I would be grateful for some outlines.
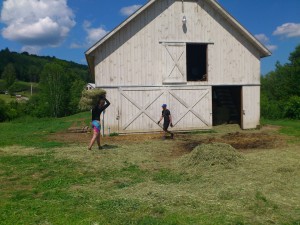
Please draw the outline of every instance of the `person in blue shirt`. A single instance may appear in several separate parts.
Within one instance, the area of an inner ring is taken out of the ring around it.
[[[162,114],[159,121],[158,120],[158,124],[160,124],[161,120],[164,119],[163,128],[163,132],[164,130],[165,134],[164,138],[166,138],[166,134],[169,133],[171,135],[171,139],[173,139],[174,135],[173,133],[168,130],[169,125],[170,126],[173,127],[171,114],[169,110],[168,111],[167,106],[168,105],[164,104],[162,106],[163,111],[162,109]]]

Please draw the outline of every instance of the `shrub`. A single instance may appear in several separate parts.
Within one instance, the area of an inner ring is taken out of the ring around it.
[[[30,90],[30,88],[26,83],[17,82],[13,83],[9,88],[9,91],[13,93],[15,92],[19,92],[23,91]]]
[[[300,119],[300,97],[298,96],[293,96],[289,98],[289,99],[286,103],[284,109],[284,115],[286,118],[295,119]]]
[[[7,105],[4,100],[0,99],[0,122],[2,122],[6,120],[7,120],[8,116],[8,109]]]
[[[263,118],[270,119],[279,119],[284,117],[284,113],[282,109],[282,103],[279,101],[274,101],[270,100],[265,96],[262,93],[261,100],[261,115]]]
[[[119,136],[119,133],[113,132],[114,133],[110,133],[109,136],[113,137],[114,136]]]

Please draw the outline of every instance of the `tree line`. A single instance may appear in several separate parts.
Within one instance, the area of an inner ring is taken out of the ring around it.
[[[13,101],[9,103],[5,103],[5,101],[0,99],[0,121],[10,120],[25,115],[29,115],[39,117],[60,117],[70,115],[79,112],[78,105],[81,95],[81,93],[87,83],[92,80],[87,66],[58,59],[54,57],[43,57],[34,55],[30,55],[26,52],[22,53],[10,52],[9,49],[0,50],[0,75],[4,83],[1,88],[7,91],[12,95],[16,92],[23,91],[22,86],[18,81],[33,82],[38,83],[39,91],[34,95],[30,97],[29,101],[21,102]]]
[[[86,81],[92,81],[86,65],[78,64],[74,62],[67,61],[48,56],[39,56],[31,54],[27,52],[20,53],[12,52],[7,48],[0,51],[0,75],[2,74],[7,66],[10,65],[14,67],[16,79],[21,81],[32,82],[39,82],[41,72],[46,64],[51,63],[57,63],[61,65],[66,69],[68,69],[72,73],[79,79]]]
[[[299,44],[291,54],[290,52],[289,62],[283,65],[278,62],[276,63],[275,70],[261,77],[261,116],[268,119],[281,119],[285,118],[292,119],[300,119],[300,46]]]

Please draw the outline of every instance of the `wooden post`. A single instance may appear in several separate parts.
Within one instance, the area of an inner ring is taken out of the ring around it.
[[[105,111],[104,109],[103,114],[102,127],[102,134],[104,138],[104,117]]]

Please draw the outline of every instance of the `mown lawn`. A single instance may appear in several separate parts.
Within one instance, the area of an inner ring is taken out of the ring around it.
[[[11,97],[10,95],[0,94],[0,99],[4,100],[6,103],[10,102],[16,99],[15,97]]]
[[[33,95],[37,93],[39,90],[38,83],[33,83],[20,81],[16,81],[15,84],[16,92],[15,90],[14,94],[23,95],[21,96],[30,98],[31,94],[31,84],[32,86],[32,93]],[[16,99],[16,97],[9,94],[7,95],[1,93],[0,95],[0,99],[4,100],[5,102],[9,102],[17,100]],[[0,80],[0,91],[7,91],[7,87],[6,89],[4,80]]]
[[[300,148],[298,128],[300,121],[287,122],[280,124],[283,128],[271,132],[286,140],[293,140],[275,148],[261,149],[228,150],[226,145],[213,149],[205,148],[208,144],[201,144],[205,151],[197,155],[196,149],[190,152],[174,151],[180,148],[187,138],[195,140],[218,137],[228,132],[226,127],[216,128],[212,133],[198,132],[180,135],[174,140],[162,140],[158,138],[136,140],[124,139],[120,136],[105,140],[105,150],[86,151],[86,143],[76,143],[48,142],[47,136],[64,130],[73,124],[88,120],[88,114],[84,113],[69,118],[36,120],[30,119],[0,124],[0,224],[145,224],[283,224],[300,225]],[[254,133],[266,131],[241,131],[237,128],[230,128],[230,132]],[[291,129],[291,136],[286,136],[286,129]]]
[[[0,123],[0,147],[5,146],[19,145],[31,147],[38,147],[45,148],[56,147],[61,146],[66,144],[47,140],[47,135],[65,130],[73,124],[84,122],[84,123],[88,124],[89,117],[89,113],[81,113],[69,117],[56,119],[52,118],[46,118],[41,119],[37,118],[27,117],[20,118],[11,122],[6,122]]]
[[[278,120],[274,121],[270,120],[263,120],[263,124],[268,124],[280,126],[279,132],[283,134],[292,136],[297,137],[298,141],[299,140],[300,134],[300,122],[297,120]]]

